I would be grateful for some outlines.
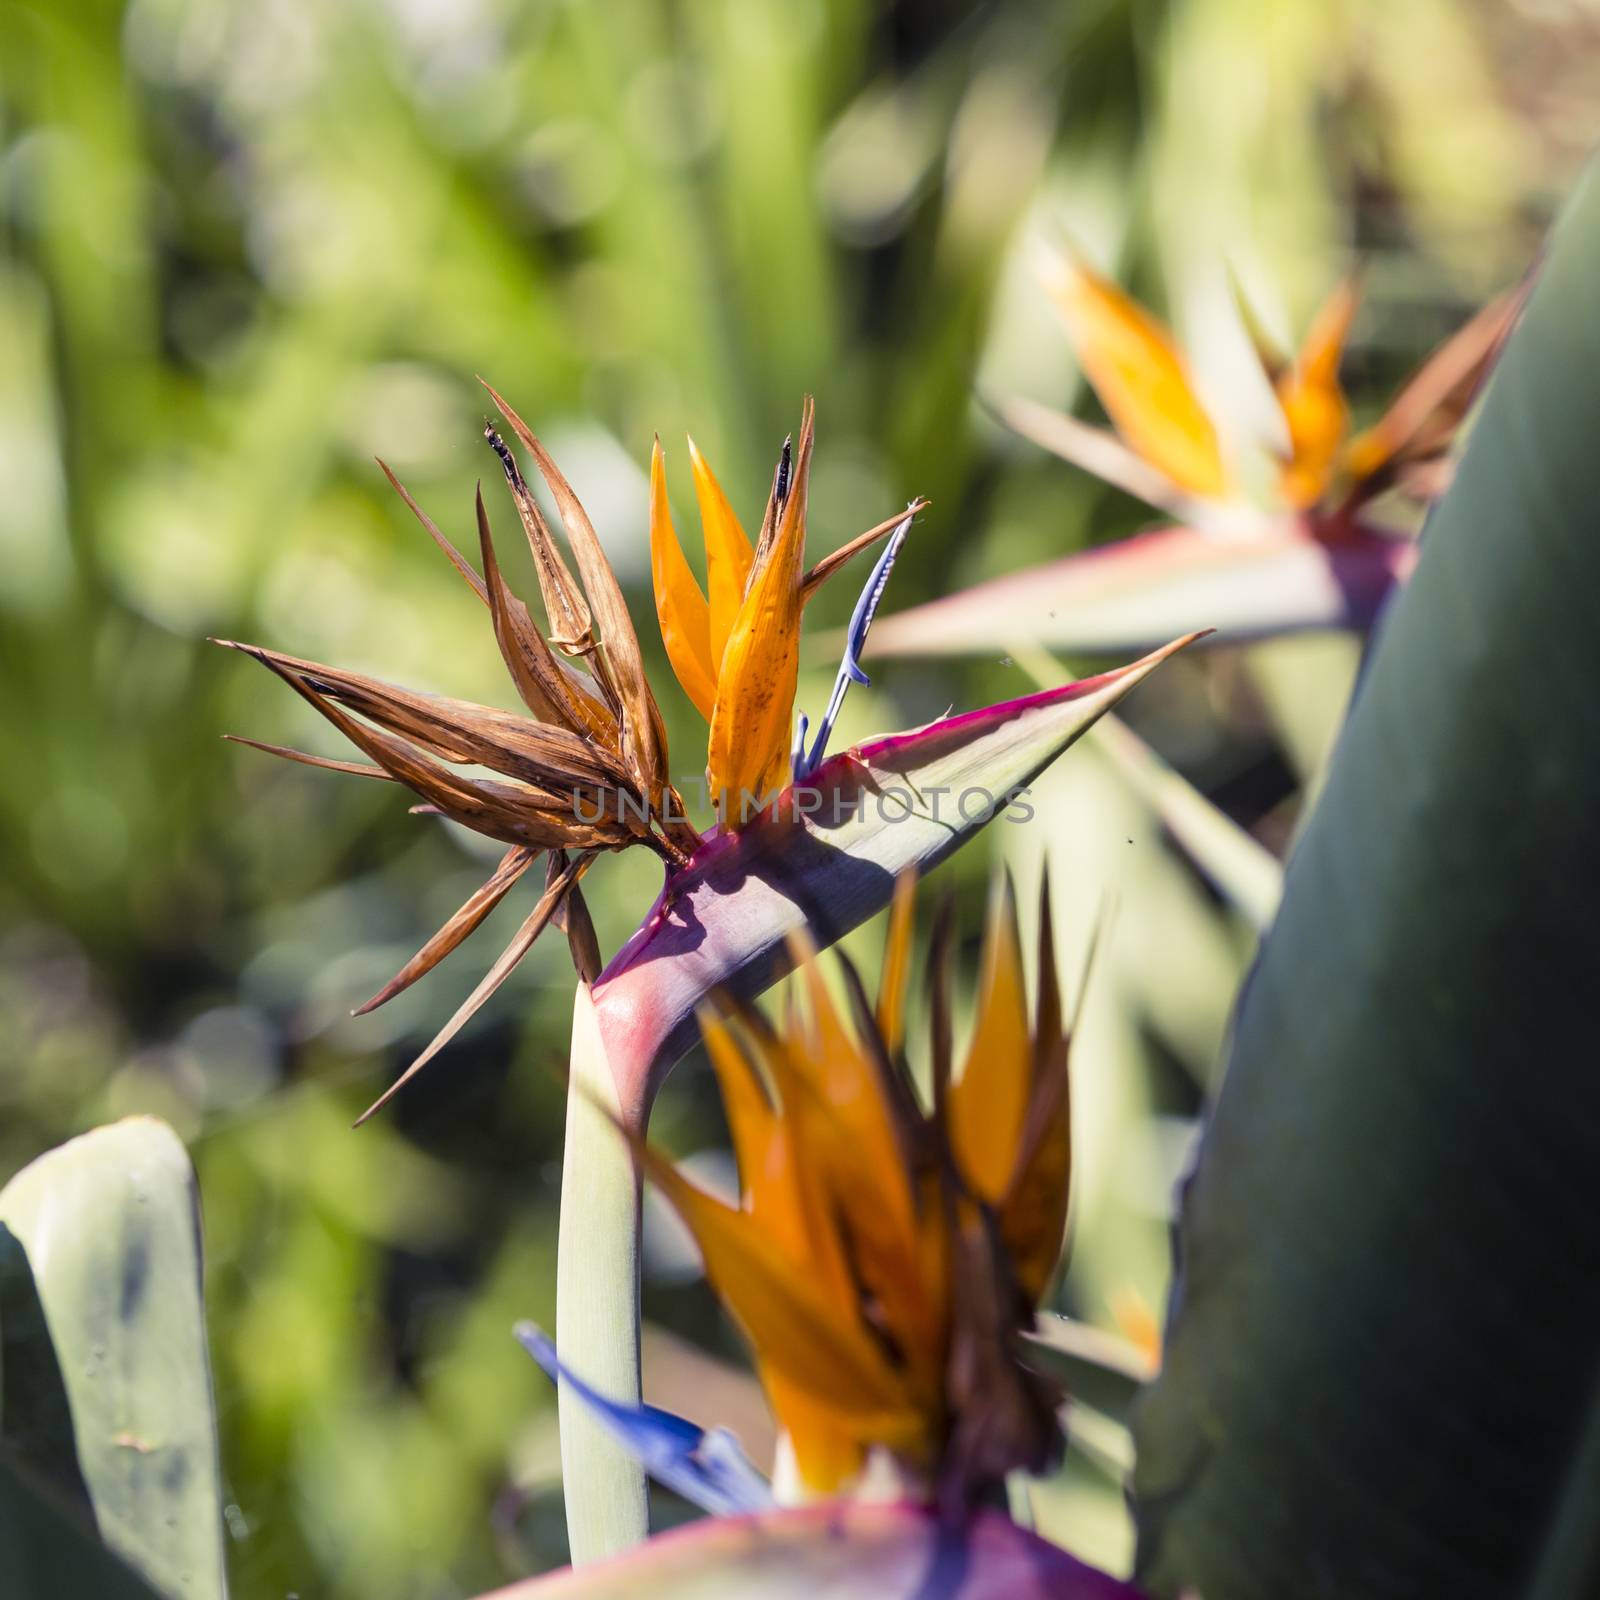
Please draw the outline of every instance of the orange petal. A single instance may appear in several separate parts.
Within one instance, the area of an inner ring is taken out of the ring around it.
[[[1017,396],[997,402],[994,408],[1002,421],[1016,433],[1112,486],[1180,520],[1199,525],[1208,510],[1207,503],[1197,499],[1134,450],[1117,433]]]
[[[701,1034],[716,1074],[737,1162],[742,1192],[747,1195],[759,1187],[768,1166],[768,1146],[778,1125],[778,1113],[728,1025],[706,1007],[702,1007],[699,1018]]]
[[[1015,907],[1008,883],[1002,881],[993,897],[985,941],[976,1024],[963,1069],[950,1090],[950,1139],[962,1174],[978,1197],[994,1204],[1006,1193],[1018,1161],[1031,1084],[1031,1045]]]
[[[1230,488],[1215,429],[1194,391],[1183,360],[1169,331],[1113,284],[1079,260],[1060,258],[1047,279],[1084,371],[1116,427],[1133,449],[1180,487],[1207,498],[1223,498]]]
[[[845,1320],[855,1320],[860,1296],[852,1259],[839,1230],[849,1204],[840,1202],[836,1155],[852,1145],[854,1129],[819,1092],[815,1075],[791,1041],[774,1035],[755,1013],[742,1013],[750,1042],[778,1098],[776,1107],[761,1097],[774,1115],[765,1122],[750,1093],[755,1069],[726,1032],[708,1034],[707,1041],[722,1084],[745,1190],[745,1208],[770,1236],[775,1247],[806,1263],[815,1288]],[[731,1082],[734,1099],[726,1100]]]
[[[752,546],[711,469],[691,437],[688,446],[701,519],[707,562],[707,585],[710,615],[710,657],[714,670],[720,669],[727,642],[742,606],[753,560]]]
[[[1039,1065],[1036,1091],[1028,1110],[1028,1127],[1016,1156],[1016,1173],[998,1204],[1001,1236],[1011,1257],[1019,1285],[1033,1304],[1041,1298],[1062,1253],[1069,1204],[1071,1172],[1071,1117],[1068,1040],[1059,1038]]]
[[[789,493],[780,512],[774,537],[752,568],[747,590],[721,661],[708,750],[708,782],[720,815],[732,826],[747,818],[748,800],[758,800],[787,777],[791,724],[797,681],[807,490],[814,431],[812,408],[808,397]]]
[[[771,1408],[783,1431],[802,1487],[809,1493],[820,1497],[835,1494],[860,1472],[865,1462],[865,1445],[833,1407],[821,1406],[811,1394],[787,1381],[778,1371],[763,1372],[763,1383]]]
[[[1042,878],[1039,918],[1038,991],[1032,1058],[1032,1090],[1013,1178],[998,1208],[1001,1233],[1024,1293],[1036,1304],[1042,1296],[1061,1255],[1069,1206],[1072,1159],[1072,1135],[1069,1066],[1069,1035],[1064,1025],[1055,952],[1048,868]],[[1085,964],[1084,989],[1094,951]]]
[[[716,675],[710,647],[710,608],[686,559],[674,527],[666,488],[663,456],[658,438],[652,448],[649,515],[652,579],[660,631],[672,668],[686,694],[709,723],[715,698]]]
[[[1275,389],[1289,434],[1290,456],[1280,475],[1280,488],[1289,503],[1302,508],[1312,505],[1325,493],[1348,427],[1348,405],[1338,380],[1338,369],[1360,297],[1356,278],[1348,277],[1338,285],[1316,315],[1293,366],[1279,378]]]
[[[696,1236],[713,1287],[749,1336],[762,1362],[823,1403],[855,1413],[865,1430],[902,1415],[905,1404],[894,1372],[866,1329],[819,1292],[807,1266],[774,1249],[769,1235],[752,1216],[730,1207],[697,1187],[648,1147],[641,1152],[648,1173]]]
[[[910,1161],[919,1116],[908,1094],[897,1098],[891,1063],[847,1026],[828,991],[819,961],[802,940],[790,944],[808,1000],[808,1025],[789,1035],[765,1056],[783,1103],[785,1119],[794,1122],[801,1160],[823,1177],[831,1206],[849,1240],[848,1259],[919,1379],[936,1379],[940,1360],[941,1280],[926,1273]],[[852,967],[845,966],[864,1028],[871,1025],[871,1014]]]
[[[904,1045],[904,1017],[905,987],[909,971],[917,874],[913,868],[900,873],[895,885],[876,1010],[877,1025],[891,1059],[898,1055]]]

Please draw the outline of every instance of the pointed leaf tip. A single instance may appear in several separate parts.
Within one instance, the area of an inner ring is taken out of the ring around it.
[[[822,949],[891,902],[897,877],[906,869],[929,870],[997,817],[1020,812],[1027,784],[1166,659],[1204,635],[1185,635],[1131,665],[1089,679],[865,742],[833,757],[746,826],[712,835],[687,867],[670,875],[653,910],[602,974],[594,990],[603,1036],[623,1101],[646,1104],[660,1076],[695,1039],[695,1010],[706,995],[723,986],[743,995],[755,995],[787,967],[786,940],[801,929]]]

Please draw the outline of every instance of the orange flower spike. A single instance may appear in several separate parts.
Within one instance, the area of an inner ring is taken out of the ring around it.
[[[758,549],[745,595],[721,661],[708,750],[708,784],[719,813],[730,824],[744,819],[747,798],[759,799],[785,779],[788,768],[793,707],[798,677],[798,652],[809,471],[814,438],[814,411],[808,398],[786,497],[782,500],[773,537]]]
[[[1032,1052],[1014,900],[1009,885],[1002,880],[993,898],[986,933],[976,1021],[962,1070],[949,1091],[950,1138],[963,1176],[979,1197],[991,1204],[998,1203],[1010,1185],[1024,1128],[1031,1088],[1030,1060]]]
[[[1341,282],[1318,311],[1294,363],[1277,378],[1275,390],[1288,432],[1291,451],[1280,475],[1280,489],[1290,504],[1303,509],[1315,504],[1327,489],[1349,427],[1349,408],[1337,374],[1360,298],[1358,282],[1352,275]]]
[[[681,686],[704,718],[710,721],[716,693],[716,657],[711,650],[711,611],[687,560],[673,524],[667,493],[663,453],[658,437],[652,448],[649,513],[652,580],[659,626],[669,661]]]
[[[1180,488],[1207,499],[1225,499],[1231,487],[1215,428],[1197,396],[1182,356],[1168,330],[1115,285],[1075,258],[1061,257],[1055,261],[1046,279],[1086,376],[1119,433],[1135,452]]]
[[[841,961],[851,1009],[847,1020],[822,982],[807,942],[792,945],[803,1004],[784,1006],[780,1031],[747,1004],[734,1003],[729,1020],[710,1019],[706,1041],[723,1089],[746,1194],[741,1210],[723,1207],[646,1149],[645,1163],[700,1242],[709,1278],[751,1341],[764,1386],[784,1434],[779,1497],[840,1491],[875,1452],[950,1507],[970,1504],[1015,1469],[1042,1472],[1060,1454],[1059,1391],[1019,1360],[1018,1341],[1061,1250],[1070,1149],[1065,1115],[1065,1036],[1047,923],[1043,932],[1036,1026],[1025,1010],[1013,900],[1002,886],[990,912],[977,1039],[960,1084],[949,1090],[948,982],[942,974],[954,918],[943,911],[930,954],[934,1096],[927,1109],[887,1047],[875,1008],[849,963]],[[1010,1144],[1000,1153],[996,1125],[978,1114],[980,1093],[993,1097],[1003,1087]],[[910,888],[902,887],[887,967],[903,966]],[[956,1143],[961,1125],[973,1127],[983,1172]],[[985,1048],[1005,1057],[1003,1078],[980,1060]]]
[[[849,1241],[853,1309],[863,1297],[873,1304],[876,1323],[904,1354],[907,1384],[926,1403],[939,1392],[942,1367],[943,1279],[938,1271],[941,1237],[923,1238],[928,1217],[919,1215],[912,1168],[917,1112],[907,1086],[894,1083],[888,1058],[873,1059],[874,1043],[857,1037],[839,1017],[822,983],[814,953],[799,972],[812,997],[813,1028],[780,1041],[805,1084],[787,1097],[806,1120],[797,1129]]]
[[[875,1065],[867,1058],[866,1047],[845,1024],[829,992],[815,948],[801,933],[790,937],[790,955],[808,1003],[807,1023],[783,1042],[818,1099],[829,1108],[838,1125],[842,1145],[851,1151],[845,1185],[864,1183],[877,1191],[889,1217],[907,1234],[913,1227],[914,1200],[906,1177],[904,1151],[895,1126],[895,1109],[889,1102]]]
[[[753,548],[717,479],[691,437],[688,446],[706,553],[709,609],[709,651],[714,673],[720,672],[726,645],[742,607],[754,558]]]
[[[791,1271],[815,1283],[836,1319],[848,1327],[857,1321],[857,1293],[824,1197],[816,1192],[816,1177],[801,1166],[797,1135],[806,1108],[796,1104],[773,1105],[752,1062],[727,1024],[703,1007],[702,1032],[718,1079],[739,1169],[743,1209],[777,1255],[787,1259]],[[834,1407],[820,1403],[812,1392],[784,1375],[786,1367],[762,1360],[763,1380],[788,1439],[795,1472],[808,1494],[825,1494],[856,1474],[863,1462],[863,1444]],[[776,1083],[788,1082],[793,1100],[806,1093],[783,1061],[779,1043],[756,1036],[755,1051]]]

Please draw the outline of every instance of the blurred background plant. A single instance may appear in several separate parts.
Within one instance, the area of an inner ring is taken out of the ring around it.
[[[979,391],[1076,404],[1080,384],[1027,246],[1066,235],[1173,322],[1219,415],[1262,403],[1231,305],[1230,271],[1285,343],[1356,253],[1368,268],[1347,374],[1359,423],[1419,357],[1522,269],[1600,127],[1600,10],[1582,0],[1280,6],[1257,0],[885,5],[852,0],[385,3],[0,2],[0,1174],[95,1121],[153,1110],[179,1128],[200,1170],[234,1593],[467,1595],[563,1558],[553,1404],[508,1330],[520,1315],[549,1322],[569,982],[558,946],[539,951],[432,1075],[359,1135],[347,1126],[474,979],[447,967],[377,1017],[346,1016],[487,872],[478,842],[402,807],[382,786],[345,784],[223,745],[224,728],[330,749],[305,712],[202,639],[223,632],[477,699],[503,693],[479,615],[370,461],[381,452],[457,542],[469,535],[485,375],[512,395],[564,463],[647,617],[646,465],[650,436],[695,432],[737,504],[754,504],[803,390],[817,393],[821,435],[812,516],[823,549],[920,493],[934,500],[899,563],[888,610],[1143,526],[1145,510],[1003,431],[974,400]],[[1070,985],[1106,891],[1112,922],[1079,1040],[1076,1247],[1060,1306],[1140,1336],[1165,1295],[1171,1192],[1253,939],[1252,922],[1169,849],[1127,762],[1085,752],[1036,789],[1037,824],[995,830],[1029,901],[1047,839]],[[1177,662],[1131,713],[1144,737],[1269,850],[1281,854],[1336,728],[1360,646],[1328,635]],[[680,1233],[653,1214],[647,1261],[647,1382],[665,1403],[736,1425],[759,1456],[761,1405]],[[1125,1432],[1099,1415],[1033,1511],[1041,1528],[1091,1560],[1126,1566]],[[886,664],[847,710],[842,740],[1027,689],[1026,662]],[[656,1115],[657,1140],[726,1173],[726,1138],[706,1073],[677,1073]],[[655,885],[651,861],[619,859],[591,873],[589,898],[608,952]],[[943,875],[964,887],[972,940],[990,861],[973,851]],[[691,708],[667,705],[680,750],[697,748]],[[834,665],[818,659],[800,689],[815,703]]]

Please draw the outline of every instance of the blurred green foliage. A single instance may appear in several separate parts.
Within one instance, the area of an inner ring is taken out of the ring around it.
[[[140,1109],[167,1115],[191,1143],[206,1208],[210,1309],[237,1596],[467,1595],[562,1558],[552,1402],[508,1331],[518,1315],[550,1321],[568,966],[552,941],[389,1116],[353,1135],[347,1125],[471,985],[515,907],[444,969],[374,1017],[347,1017],[488,870],[481,842],[409,816],[391,790],[275,764],[219,740],[225,729],[331,750],[292,696],[203,637],[234,634],[428,688],[505,703],[509,692],[481,614],[376,472],[381,452],[446,529],[469,543],[485,374],[547,435],[647,617],[643,465],[659,430],[684,518],[688,427],[753,520],[777,446],[810,389],[821,416],[812,529],[819,552],[921,492],[934,500],[896,574],[891,607],[1138,526],[1139,509],[998,432],[974,397],[1009,391],[1065,403],[1076,379],[1029,262],[1028,241],[1068,233],[1174,318],[1213,392],[1230,398],[1248,355],[1224,338],[1230,266],[1283,334],[1298,327],[1354,249],[1370,262],[1353,389],[1366,410],[1481,297],[1518,274],[1599,124],[1596,15],[1586,0],[1343,0],[1309,7],[1240,0],[870,4],[865,0],[362,0],[336,7],[300,0],[0,0],[0,1174],[90,1123]],[[1129,1289],[1160,1304],[1170,1187],[1250,938],[1171,854],[1112,768],[1087,754],[1041,787],[1039,822],[1002,842],[1026,873],[1045,844],[1079,935],[1110,888],[1115,920],[1082,1038],[1078,1249],[1062,1300],[1096,1321]],[[1281,847],[1337,717],[1355,656],[1348,641],[1307,641],[1179,666],[1133,708],[1145,735],[1268,844]],[[1005,661],[889,670],[848,708],[845,737],[1028,686]],[[1127,1561],[1115,1448],[1084,1456],[1035,1503],[1040,1525],[1091,1559]],[[739,1349],[667,1232],[657,1229],[646,1306],[653,1320],[737,1362]],[[656,889],[650,861],[616,860],[589,877],[603,944],[614,949]],[[656,1125],[669,1146],[721,1146],[713,1096],[692,1066],[670,1084]],[[736,1376],[710,1377],[659,1335],[652,1381],[749,1410]],[[667,692],[677,772],[699,771],[704,730]],[[988,863],[976,856],[946,870],[975,903]],[[801,685],[815,702],[832,670],[819,656]],[[842,592],[818,603],[822,627],[849,610]]]

